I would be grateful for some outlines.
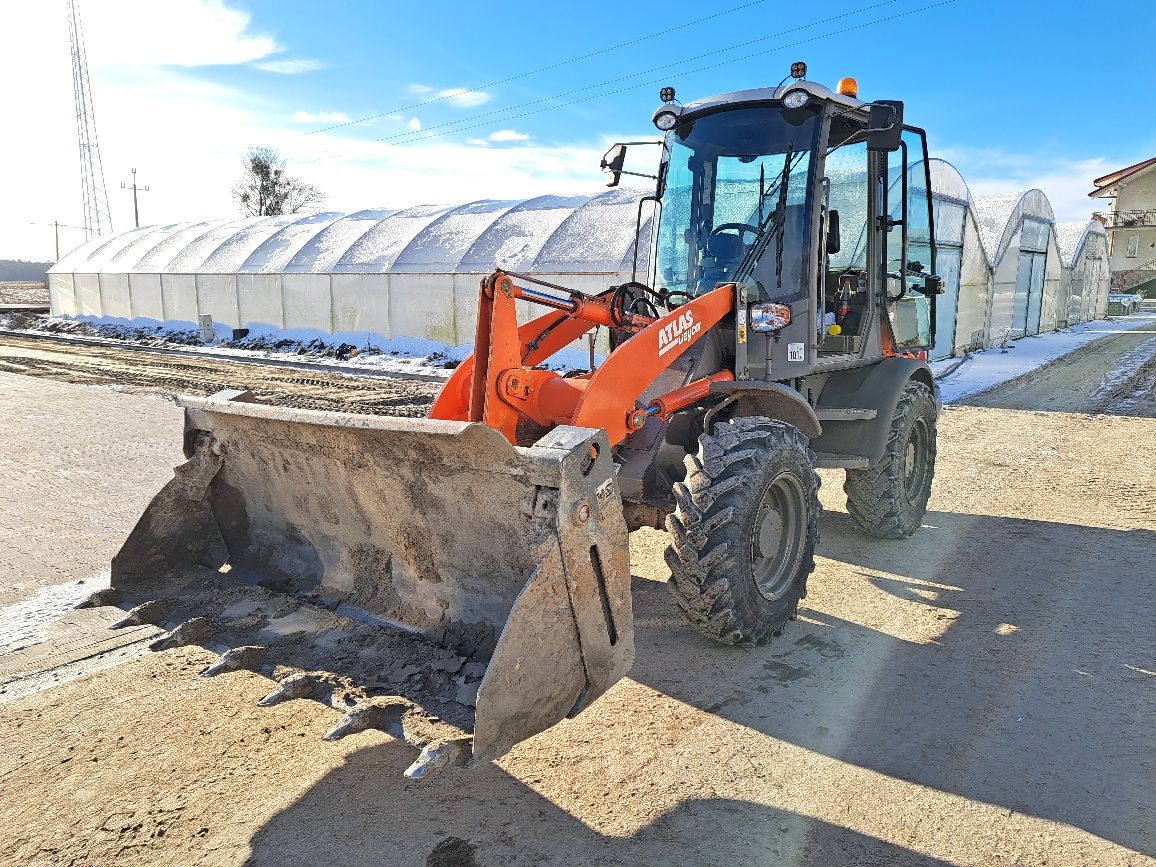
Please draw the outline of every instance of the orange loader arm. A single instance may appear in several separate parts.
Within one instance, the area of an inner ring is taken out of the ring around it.
[[[660,396],[643,409],[637,406],[639,395],[690,346],[734,309],[734,284],[724,284],[660,317],[613,311],[607,295],[591,297],[574,293],[566,299],[516,285],[510,275],[500,270],[482,279],[474,352],[461,363],[440,392],[430,412],[430,418],[481,422],[495,429],[514,445],[518,423],[523,417],[545,426],[564,424],[605,429],[612,445],[617,445],[654,415],[664,417],[707,396],[711,382],[734,379],[732,371],[722,371]],[[533,368],[598,324],[634,332],[631,338],[618,346],[598,369],[572,378]],[[518,327],[514,300],[525,299],[557,310]]]

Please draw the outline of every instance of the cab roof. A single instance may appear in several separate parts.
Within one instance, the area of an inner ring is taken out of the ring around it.
[[[684,106],[681,114],[696,113],[701,111],[718,107],[779,100],[788,92],[800,89],[807,91],[812,97],[843,105],[852,108],[864,108],[869,104],[858,99],[839,94],[820,84],[804,80],[795,80],[777,87],[758,88],[725,93],[696,100]]]

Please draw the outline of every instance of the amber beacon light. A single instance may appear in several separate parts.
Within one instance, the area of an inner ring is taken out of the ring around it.
[[[838,94],[856,98],[858,89],[856,79],[849,77],[844,77],[839,80],[836,87],[836,91]]]

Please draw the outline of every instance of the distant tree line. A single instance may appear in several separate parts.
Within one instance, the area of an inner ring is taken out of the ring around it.
[[[54,263],[48,262],[37,262],[21,260],[12,260],[0,259],[0,282],[44,282],[46,278],[46,271]]]

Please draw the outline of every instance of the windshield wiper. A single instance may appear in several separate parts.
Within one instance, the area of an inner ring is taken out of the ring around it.
[[[785,154],[783,168],[776,179],[766,191],[761,193],[758,205],[761,214],[765,200],[777,191],[778,195],[775,206],[765,217],[760,219],[759,230],[753,242],[734,273],[735,280],[744,280],[749,278],[773,237],[778,239],[776,247],[776,279],[777,289],[781,284],[783,242],[781,230],[784,220],[789,179],[794,165],[807,151],[802,151],[796,156],[793,149],[789,147]]]

